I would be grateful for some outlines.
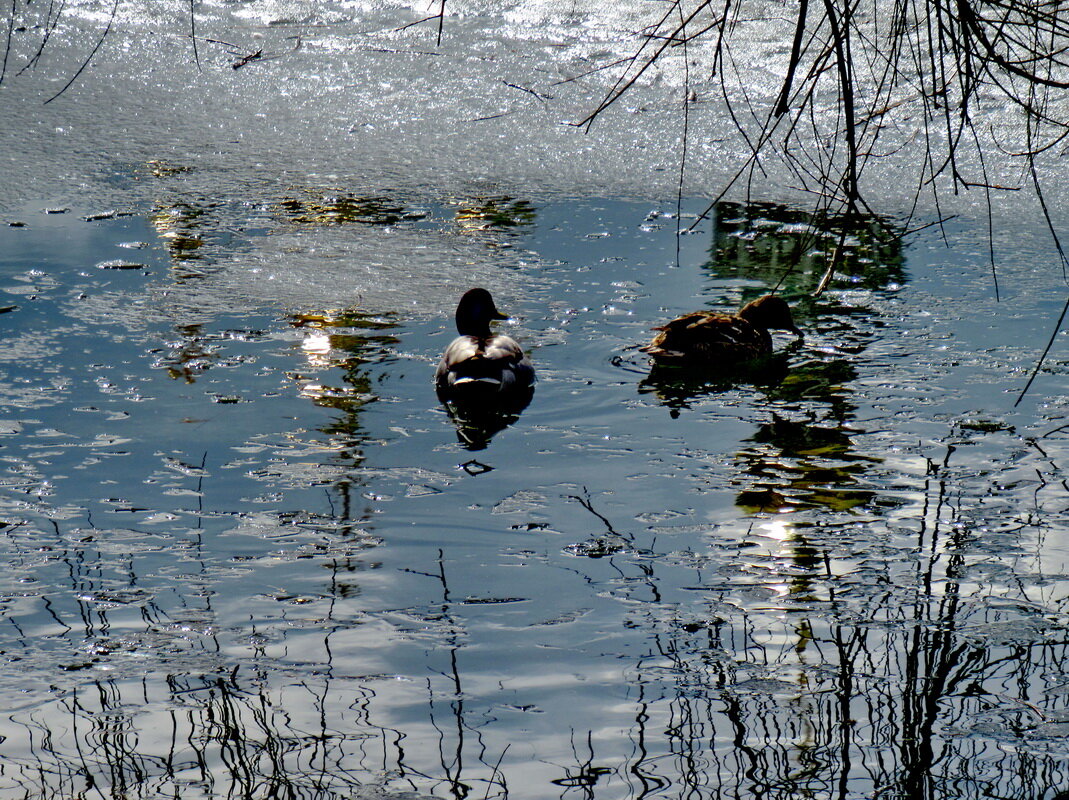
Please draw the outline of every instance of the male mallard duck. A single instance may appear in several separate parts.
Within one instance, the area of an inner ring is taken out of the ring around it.
[[[800,339],[804,335],[794,324],[790,308],[782,298],[768,294],[749,302],[735,315],[704,311],[690,313],[652,329],[659,331],[648,346],[640,348],[658,363],[665,364],[709,365],[736,364],[764,356],[772,353],[772,340],[769,329],[791,330]]]
[[[518,343],[509,336],[490,332],[490,321],[509,318],[498,311],[489,292],[482,288],[474,288],[467,291],[459,301],[455,319],[459,334],[446,349],[436,371],[435,384],[439,398],[444,402],[467,404],[509,405],[522,407],[529,401],[535,380],[534,369]]]

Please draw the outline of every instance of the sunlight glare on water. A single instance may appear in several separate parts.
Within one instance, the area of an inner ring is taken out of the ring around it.
[[[1064,302],[1059,272],[1037,210],[1022,203],[995,233],[1001,298],[994,297],[985,223],[966,197],[950,201],[964,216],[898,240],[869,217],[859,223],[828,292],[814,296],[833,244],[772,172],[749,200],[685,200],[677,221],[680,62],[675,55],[587,135],[572,128],[616,77],[608,69],[584,84],[574,76],[629,53],[649,11],[643,4],[450,4],[441,50],[430,23],[398,31],[427,12],[399,3],[201,3],[199,68],[190,58],[187,21],[159,4],[122,3],[113,37],[71,93],[42,106],[79,64],[77,47],[47,51],[54,60],[1,86],[0,144],[8,181],[0,198],[0,578],[1,795],[43,797],[637,797],[1054,798],[1069,789],[1066,758],[1067,511],[1065,334],[1059,334],[1029,394],[1014,407]],[[430,376],[451,337],[457,297],[473,284],[490,289],[539,374],[533,401],[515,419],[484,426],[453,417],[437,403]],[[776,333],[777,355],[745,375],[653,369],[640,350],[657,324],[694,309],[732,310],[776,285],[782,283],[805,341]],[[713,194],[737,159],[713,103],[694,105],[688,189]],[[86,0],[68,5],[56,41],[82,46],[108,21],[107,7]],[[772,16],[750,21],[755,65],[782,49]],[[881,222],[897,229],[910,211],[905,182],[890,181]],[[13,38],[16,61],[32,53],[31,26]],[[755,68],[753,87],[775,89],[769,66]]]
[[[11,719],[4,731],[11,787],[30,785],[38,729],[52,733],[50,792],[73,791],[102,771],[129,770],[134,794],[174,785],[204,795],[244,782],[227,767],[236,758],[254,783],[285,766],[288,785],[315,794],[343,791],[354,774],[382,790],[456,791],[463,783],[518,797],[588,785],[619,798],[640,793],[629,774],[707,794],[735,778],[739,747],[767,750],[841,747],[832,734],[849,672],[860,773],[830,756],[858,798],[872,793],[871,768],[895,740],[886,715],[913,701],[909,660],[948,624],[960,630],[960,645],[931,670],[969,670],[974,688],[990,684],[988,704],[948,685],[938,697],[948,717],[927,735],[981,774],[1003,775],[1007,741],[1058,776],[1056,727],[1065,677],[1056,654],[1063,631],[1064,489],[1052,473],[1063,448],[1050,394],[1032,397],[1019,413],[990,395],[1013,397],[1032,351],[1022,342],[988,350],[1002,382],[994,385],[970,338],[943,332],[944,320],[971,317],[985,294],[972,264],[948,262],[944,248],[917,240],[901,264],[876,262],[864,275],[873,288],[836,290],[813,302],[789,288],[807,337],[777,376],[721,385],[653,375],[633,348],[665,314],[743,296],[760,286],[761,248],[732,249],[747,209],[726,204],[690,238],[674,266],[674,227],[646,225],[647,205],[570,201],[538,206],[534,224],[499,239],[531,253],[541,288],[509,310],[540,371],[535,400],[514,424],[471,445],[436,405],[428,378],[452,320],[367,315],[355,307],[287,313],[276,306],[238,314],[205,310],[188,324],[169,303],[172,291],[213,277],[160,239],[140,250],[143,270],[85,269],[123,242],[154,238],[142,216],[95,222],[26,210],[27,226],[4,230],[6,287],[19,305],[2,320],[20,323],[6,374],[4,545],[10,567],[4,597]],[[92,259],[55,249],[56,234],[87,226],[99,234]],[[76,763],[72,727],[93,726],[94,759]],[[449,233],[451,209],[442,205],[411,225]],[[101,296],[130,311],[107,320],[79,312]],[[922,765],[896,762],[876,782],[906,780]],[[1045,319],[1034,304],[1015,321],[1041,335]],[[700,776],[680,770],[684,750],[704,753]],[[325,759],[330,780],[313,791],[309,766]],[[216,751],[216,736],[243,741],[239,754]],[[1011,674],[1030,689],[1015,699],[1002,686]],[[936,796],[967,796],[970,782]],[[896,356],[907,334],[915,357]],[[18,342],[41,342],[37,356]]]

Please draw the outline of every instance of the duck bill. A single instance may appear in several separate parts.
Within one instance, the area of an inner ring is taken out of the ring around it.
[[[495,311],[494,315],[491,319],[500,320],[507,320],[511,318],[506,314],[500,313],[502,312]]]

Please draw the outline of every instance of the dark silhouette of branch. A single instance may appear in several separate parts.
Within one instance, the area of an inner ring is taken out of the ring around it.
[[[194,59],[198,69],[200,68],[199,53],[197,43],[195,12],[194,4],[196,0],[190,0],[189,6],[190,18],[190,36],[193,48]]]
[[[689,136],[691,92],[689,56],[684,30],[683,46],[684,58],[683,117],[683,128],[677,189],[675,255],[676,265],[679,266],[681,255],[682,217],[683,196]],[[682,23],[682,12],[680,8],[680,15]]]
[[[21,75],[28,70],[34,67],[41,57],[62,15],[65,5],[65,0],[61,0],[59,8],[55,10],[55,14],[53,17],[54,1],[50,0],[46,15],[46,20],[44,26],[44,32],[36,52],[19,71],[16,75]]]
[[[775,109],[775,115],[780,116],[787,112],[792,87],[796,70],[800,60],[801,50],[805,31],[806,17],[808,9],[808,0],[799,0],[798,16],[787,73]]]
[[[50,103],[66,92],[66,90],[71,87],[81,74],[88,66],[99,49],[110,31],[117,12],[119,0],[114,0],[110,16],[107,24],[99,39],[83,63],[70,79],[59,91],[44,102],[44,104]]]
[[[1017,407],[1024,398],[1041,368],[1056,338],[1062,327],[1063,322],[1069,309],[1069,295],[1067,295],[1066,301],[1060,315],[1048,341],[1028,380],[1022,390],[1013,406]]]
[[[17,0],[11,0],[11,7],[10,9],[4,54],[2,64],[0,64],[0,84],[1,86],[6,75],[8,61],[11,48],[12,37],[15,25],[16,10],[16,4]]]
[[[626,93],[635,83],[658,59],[668,48],[683,41],[683,32],[688,24],[710,5],[710,0],[702,0],[692,12],[681,20],[668,37],[656,34],[674,12],[679,11],[681,15],[681,3],[677,0],[654,27],[653,32],[646,35],[642,45],[629,62],[629,64],[635,63],[647,46],[654,41],[659,41],[660,45],[645,61],[633,75],[628,76],[626,70],[598,106],[587,117],[574,124],[578,127],[588,127],[598,115]]]
[[[399,32],[422,24],[437,19],[436,46],[440,47],[443,33],[445,6],[446,0],[440,0],[440,5],[439,12],[405,24],[399,27],[394,29],[394,32]]]
[[[1000,54],[995,45],[988,37],[981,24],[981,20],[967,0],[958,0],[957,5],[959,17],[965,29],[974,35],[982,46],[988,57],[999,66],[1009,72],[1025,79],[1029,82],[1057,88],[1069,88],[1069,82],[1056,80],[1045,77],[1033,71],[1027,70]],[[1049,59],[1051,55],[1047,54],[1043,59]],[[1003,26],[999,26],[1000,34],[1003,30]],[[1037,55],[1036,60],[1041,57]]]

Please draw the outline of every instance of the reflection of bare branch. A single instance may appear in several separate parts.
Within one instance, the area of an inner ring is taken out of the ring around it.
[[[580,505],[603,522],[606,528],[607,532],[615,536],[621,536],[613,527],[610,521],[603,515],[594,508],[590,499],[589,493],[585,487],[583,487],[584,496],[574,495],[568,495],[568,499],[576,500]]]

